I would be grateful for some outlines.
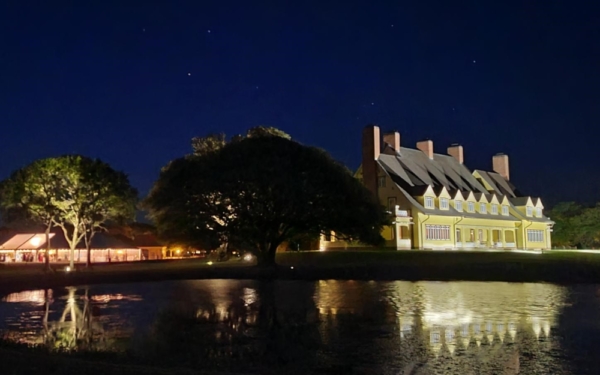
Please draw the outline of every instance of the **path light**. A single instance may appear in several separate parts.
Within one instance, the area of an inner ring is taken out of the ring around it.
[[[243,259],[246,261],[251,261],[252,259],[252,255],[250,254],[246,254]]]
[[[293,271],[294,267],[293,266],[290,267]]]
[[[70,272],[71,271],[71,267],[70,266],[66,266],[65,268],[65,272]]]
[[[213,263],[214,262],[210,261],[206,263],[209,265],[212,265]]]

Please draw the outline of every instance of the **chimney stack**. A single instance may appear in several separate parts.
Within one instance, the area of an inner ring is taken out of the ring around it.
[[[383,139],[384,142],[388,144],[397,152],[399,152],[400,148],[400,136],[399,132],[395,131],[393,132],[389,132],[384,134]]]
[[[448,155],[449,155],[455,158],[460,164],[464,164],[464,153],[463,146],[459,144],[452,144],[447,150]]]
[[[416,147],[427,155],[429,159],[433,159],[433,152],[434,154],[433,147],[433,142],[430,140],[424,140],[417,143]]]
[[[377,160],[379,157],[381,151],[380,138],[380,130],[378,126],[374,125],[368,125],[363,129],[362,140],[362,161],[363,183],[368,190],[372,192],[375,197],[378,197],[378,171]]]
[[[507,180],[509,180],[510,175],[509,172],[509,160],[508,155],[506,155],[502,153],[499,153],[493,156],[493,171],[497,173]]]

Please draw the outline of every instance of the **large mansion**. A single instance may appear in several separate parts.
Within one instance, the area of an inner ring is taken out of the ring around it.
[[[445,154],[434,153],[433,142],[429,140],[418,142],[415,149],[400,146],[400,133],[394,132],[380,136],[380,129],[376,126],[368,126],[363,130],[362,151],[362,163],[356,175],[392,214],[393,223],[383,231],[387,247],[399,249],[550,249],[552,221],[543,215],[543,204],[539,197],[522,196],[510,181],[508,156],[503,154],[494,155],[492,159],[493,171],[469,170],[463,163],[463,148],[459,145],[451,145]],[[336,243],[335,236],[320,239],[321,249],[347,246],[340,241]]]

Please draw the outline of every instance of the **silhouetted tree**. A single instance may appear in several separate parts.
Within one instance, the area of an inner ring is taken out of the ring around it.
[[[164,169],[145,203],[162,237],[167,240],[183,242],[192,245],[202,242],[220,242],[251,250],[256,254],[260,265],[274,266],[276,248],[300,234],[319,235],[333,230],[338,238],[347,239],[352,238],[368,244],[381,244],[383,240],[379,232],[386,221],[385,212],[368,190],[341,165],[323,151],[277,136],[246,137],[248,138],[226,144],[219,151],[177,159]]]

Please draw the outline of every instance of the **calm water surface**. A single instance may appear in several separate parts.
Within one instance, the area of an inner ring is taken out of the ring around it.
[[[0,303],[0,333],[12,340],[43,345],[56,349],[95,350],[128,353],[129,361],[159,366],[200,369],[222,369],[264,374],[538,374],[597,374],[600,369],[596,364],[600,347],[600,287],[595,285],[565,286],[523,283],[434,282],[282,281],[270,282],[227,280],[204,280],[81,287],[28,291],[5,296]]]

